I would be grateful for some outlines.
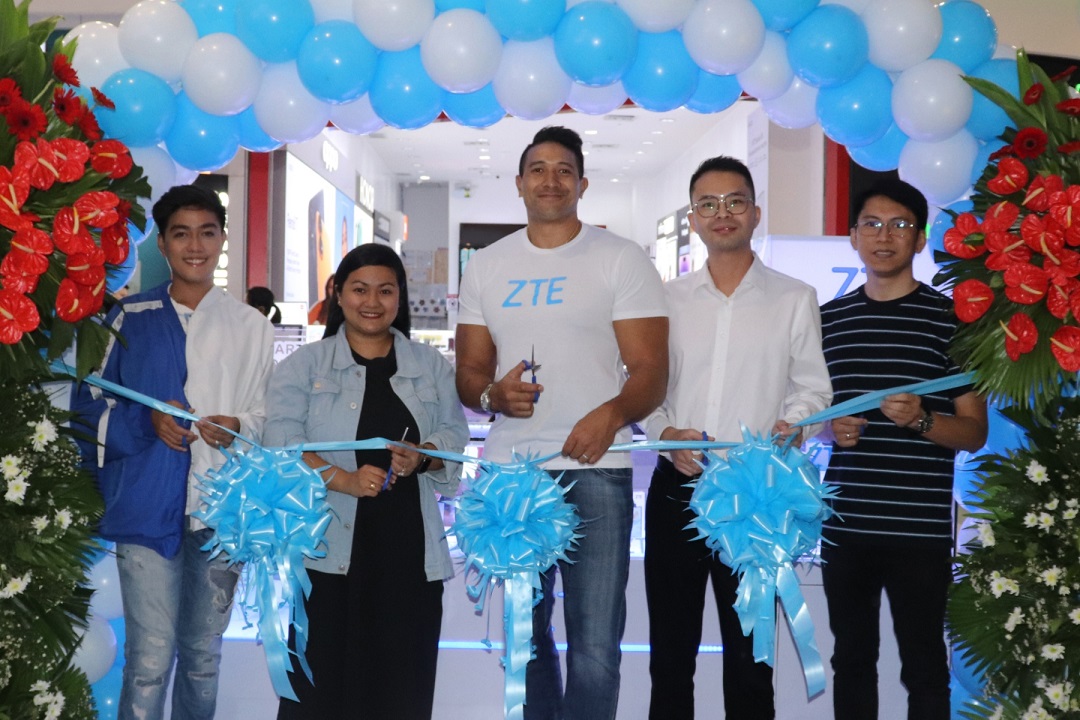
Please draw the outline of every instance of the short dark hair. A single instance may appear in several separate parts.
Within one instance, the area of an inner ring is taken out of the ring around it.
[[[356,247],[345,255],[334,273],[334,285],[336,297],[340,297],[343,284],[354,271],[367,266],[377,266],[390,268],[395,274],[399,290],[399,305],[397,314],[392,326],[408,338],[411,331],[411,323],[406,273],[401,259],[393,249],[380,243],[367,243]],[[339,302],[335,300],[330,307],[323,337],[333,336],[344,322],[344,314]]]
[[[576,160],[579,178],[584,177],[584,155],[582,149],[583,141],[576,131],[562,126],[546,126],[537,132],[532,141],[522,152],[519,162],[519,176],[524,176],[525,170],[526,156],[531,149],[541,144],[548,143],[555,143],[562,146],[571,152]]]
[[[756,202],[756,192],[752,176],[747,166],[741,161],[733,157],[721,155],[704,160],[692,174],[689,185],[689,193],[692,201],[694,187],[697,181],[705,174],[711,172],[729,172],[738,174],[744,178],[751,192],[751,200]]]
[[[192,208],[211,212],[217,217],[220,229],[224,230],[226,222],[226,211],[219,197],[215,192],[193,185],[173,186],[161,196],[153,206],[152,211],[153,219],[160,232],[164,233],[168,228],[168,224],[174,214],[181,209]]]
[[[248,289],[246,299],[247,304],[258,309],[271,320],[274,325],[280,323],[281,317],[280,309],[276,305],[276,299],[274,293],[268,288],[264,286],[254,286]]]
[[[919,231],[925,231],[928,218],[928,204],[924,195],[915,187],[897,178],[886,178],[876,182],[868,189],[856,196],[851,206],[851,227],[855,226],[868,201],[875,197],[883,197],[893,201],[903,206],[915,215],[916,226]]]

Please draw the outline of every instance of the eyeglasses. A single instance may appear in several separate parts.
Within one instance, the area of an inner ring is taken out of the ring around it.
[[[904,219],[894,219],[885,224],[883,221],[875,219],[866,219],[858,222],[855,226],[859,235],[866,237],[878,237],[884,227],[888,228],[887,232],[889,236],[900,238],[908,238],[916,232],[916,224]]]
[[[722,206],[732,215],[744,214],[754,202],[743,195],[725,195],[716,198],[710,197],[692,204],[691,208],[693,212],[704,218],[714,217]]]

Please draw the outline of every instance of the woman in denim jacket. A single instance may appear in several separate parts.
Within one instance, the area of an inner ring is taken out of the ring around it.
[[[388,450],[303,453],[306,464],[321,471],[335,515],[326,533],[327,557],[307,562],[313,587],[305,606],[309,619],[307,652],[315,687],[300,672],[293,672],[293,685],[300,702],[281,700],[278,720],[364,718],[431,718],[442,611],[443,583],[453,572],[436,495],[453,496],[457,489],[460,467],[410,450],[395,447]],[[405,272],[399,256],[387,246],[367,243],[346,254],[335,274],[338,303],[331,311],[324,339],[296,350],[276,367],[267,398],[268,416],[263,440],[269,446],[382,437],[425,448],[461,452],[470,434],[455,387],[453,368],[435,349],[409,340],[409,315]]]

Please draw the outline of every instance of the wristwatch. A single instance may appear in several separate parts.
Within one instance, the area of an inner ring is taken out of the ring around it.
[[[416,467],[414,473],[418,475],[425,473],[431,465],[433,458],[428,455],[424,455],[422,459]]]
[[[482,410],[486,413],[493,413],[491,402],[490,392],[493,387],[494,383],[490,383],[482,392],[480,396],[480,405]]]
[[[927,433],[933,428],[935,419],[933,414],[929,411],[924,411],[923,415],[918,421],[914,428],[915,432],[921,435]]]

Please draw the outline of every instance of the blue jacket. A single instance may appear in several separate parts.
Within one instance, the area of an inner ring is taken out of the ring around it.
[[[271,379],[267,400],[267,418],[264,431],[265,446],[285,446],[306,442],[354,441],[366,385],[365,368],[355,363],[343,328],[337,335],[300,348],[279,363]],[[454,370],[435,348],[413,342],[393,329],[398,372],[391,378],[391,387],[416,419],[422,442],[430,442],[442,451],[462,452],[469,438],[468,426],[455,387]],[[435,493],[453,497],[459,483],[460,465],[449,462],[445,468],[419,476],[421,511],[425,533],[425,573],[429,581],[451,578],[453,570]],[[326,532],[327,558],[306,561],[307,566],[325,573],[346,574],[351,558],[353,526],[358,498],[330,490],[327,498],[335,514]],[[347,471],[356,470],[355,451],[320,452],[321,458]]]

